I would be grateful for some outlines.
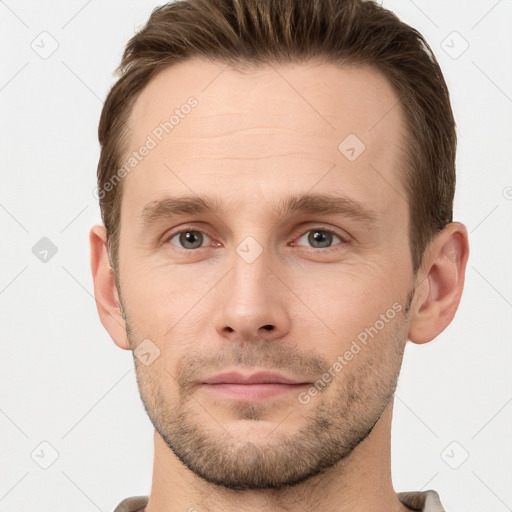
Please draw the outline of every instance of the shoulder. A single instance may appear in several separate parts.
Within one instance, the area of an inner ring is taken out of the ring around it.
[[[147,496],[136,496],[134,497],[129,497],[122,500],[116,507],[113,512],[143,512],[147,504],[149,497]]]
[[[445,512],[439,496],[437,492],[433,490],[428,490],[423,492],[416,491],[410,492],[403,492],[397,493],[399,500],[405,505],[414,510],[422,512]]]

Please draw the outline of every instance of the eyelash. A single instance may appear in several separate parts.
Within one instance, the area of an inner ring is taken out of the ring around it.
[[[337,236],[341,242],[326,248],[317,248],[309,247],[309,249],[316,250],[321,250],[325,252],[335,248],[338,245],[346,245],[348,241],[347,237],[342,233],[332,229],[320,226],[316,226],[301,233],[298,239],[302,238],[305,235],[313,231],[319,231]],[[205,234],[211,239],[214,239],[207,232],[201,229],[198,229],[192,226],[185,226],[185,228],[166,234],[163,239],[163,243],[169,243],[175,236],[185,232],[196,231]],[[199,247],[195,249],[188,249],[171,244],[181,251],[192,252],[205,247]]]

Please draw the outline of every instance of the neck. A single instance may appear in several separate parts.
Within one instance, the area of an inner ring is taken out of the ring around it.
[[[390,439],[392,408],[392,402],[389,403],[369,436],[345,459],[323,473],[293,487],[276,490],[233,491],[209,483],[194,474],[181,463],[156,431],[154,435],[154,463],[152,487],[146,512],[209,511],[238,512],[242,511],[295,512],[311,511],[361,512],[370,510],[409,511],[398,499],[391,483],[390,452]]]

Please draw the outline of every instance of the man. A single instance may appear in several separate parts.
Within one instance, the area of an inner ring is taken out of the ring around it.
[[[436,491],[395,493],[390,476],[390,433],[394,393],[406,342],[425,343],[439,335],[452,321],[461,297],[469,248],[465,225],[451,220],[455,180],[455,127],[445,82],[436,60],[421,35],[374,2],[359,0],[185,0],[156,9],[144,28],[129,41],[120,68],[121,75],[105,102],[99,128],[101,154],[98,169],[98,191],[104,226],[93,226],[90,237],[95,294],[101,321],[118,347],[133,351],[141,398],[154,427],[154,471],[150,496],[124,499],[115,511],[368,511],[443,510]]]

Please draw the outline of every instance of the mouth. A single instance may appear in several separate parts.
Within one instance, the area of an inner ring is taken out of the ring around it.
[[[295,391],[299,391],[303,387],[311,384],[307,382],[294,380],[273,372],[259,372],[248,375],[244,375],[238,372],[228,372],[209,378],[202,382],[202,386],[206,391],[215,395],[233,399],[254,401],[268,399],[283,395]]]

